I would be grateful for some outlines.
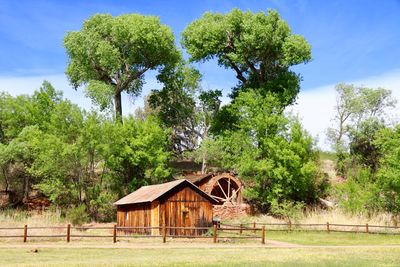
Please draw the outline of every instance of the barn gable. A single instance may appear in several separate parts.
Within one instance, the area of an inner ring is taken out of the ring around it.
[[[183,186],[188,186],[197,193],[209,201],[214,204],[218,204],[218,201],[203,191],[198,188],[197,186],[185,179],[182,179],[170,182],[161,184],[147,186],[143,186],[137,190],[115,202],[114,205],[122,205],[142,203],[151,202],[158,200],[165,197],[169,192],[176,190],[176,188],[180,188]]]

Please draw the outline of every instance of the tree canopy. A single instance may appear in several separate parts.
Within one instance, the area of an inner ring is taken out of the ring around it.
[[[149,70],[161,70],[175,65],[180,59],[180,53],[175,44],[175,39],[171,30],[168,26],[161,24],[159,18],[152,16],[145,16],[137,14],[127,14],[114,17],[108,14],[96,14],[85,21],[80,31],[71,31],[64,37],[64,45],[66,49],[69,61],[66,73],[72,85],[76,88],[82,85],[86,85],[86,93],[102,110],[111,106],[113,100],[117,118],[122,121],[122,114],[121,93],[123,92],[135,97],[141,90],[144,83],[144,74]]]
[[[234,9],[226,14],[206,12],[201,18],[189,24],[183,32],[181,41],[183,46],[189,54],[191,61],[206,61],[216,57],[220,66],[234,70],[239,82],[232,95],[237,96],[238,91],[245,88],[259,89],[264,95],[269,92],[275,93],[283,106],[293,103],[299,91],[301,77],[289,68],[292,66],[308,62],[311,58],[311,48],[304,37],[292,33],[288,24],[282,19],[277,11],[269,10],[267,14],[263,12],[253,13],[249,11],[245,12],[238,9]]]

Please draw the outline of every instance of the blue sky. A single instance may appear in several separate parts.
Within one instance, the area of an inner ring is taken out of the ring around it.
[[[88,103],[81,92],[75,93],[69,86],[63,74],[67,63],[65,52],[62,44],[65,33],[71,30],[79,30],[84,20],[96,13],[109,13],[116,15],[127,13],[139,13],[159,16],[162,22],[170,26],[174,32],[178,43],[180,34],[187,24],[199,17],[206,11],[226,12],[236,7],[244,10],[265,11],[269,8],[277,9],[283,18],[288,21],[294,33],[303,35],[312,46],[312,62],[294,68],[303,76],[302,93],[299,97],[299,114],[305,117],[305,121],[312,119],[302,111],[302,95],[306,94],[312,101],[319,102],[315,97],[324,91],[331,91],[333,85],[340,82],[363,82],[374,80],[373,84],[388,83],[389,89],[397,90],[400,80],[395,79],[400,73],[400,0],[366,1],[353,1],[349,0],[337,1],[287,1],[281,0],[269,1],[251,0],[233,1],[217,0],[195,1],[163,1],[159,0],[145,1],[98,1],[92,0],[82,1],[26,1],[0,0],[0,90],[7,91],[13,94],[31,92],[38,87],[37,82],[44,78],[48,79],[64,92],[65,96],[84,106]],[[225,95],[236,82],[233,72],[221,69],[213,62],[196,65],[202,73],[205,87],[224,89]],[[144,92],[154,85],[152,76],[148,75],[149,82]],[[315,134],[321,134],[321,129],[317,131],[309,130]],[[130,104],[132,110],[136,104]]]

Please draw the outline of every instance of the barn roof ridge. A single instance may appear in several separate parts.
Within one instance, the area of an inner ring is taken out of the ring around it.
[[[200,194],[203,195],[211,201],[214,202],[218,202],[218,201],[195,185],[190,181],[186,179],[177,180],[161,184],[150,185],[141,187],[135,191],[120,199],[113,204],[116,205],[121,205],[141,203],[151,202],[158,199],[179,185],[183,183],[187,183],[195,190]]]

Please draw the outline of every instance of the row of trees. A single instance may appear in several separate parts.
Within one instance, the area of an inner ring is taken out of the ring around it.
[[[93,112],[87,112],[63,98],[61,92],[55,90],[48,82],[44,82],[42,87],[31,96],[25,95],[14,97],[4,93],[0,95],[0,131],[1,135],[0,158],[1,181],[5,191],[14,191],[19,202],[27,200],[31,191],[36,189],[48,196],[52,203],[63,210],[84,204],[91,217],[99,220],[113,218],[112,205],[114,200],[142,185],[163,181],[171,176],[167,165],[171,154],[168,150],[168,135],[155,119],[150,117],[145,120],[137,120],[132,117],[124,118],[124,124],[116,123],[106,115]]]
[[[235,10],[227,14],[208,13],[188,25],[182,34],[181,43],[190,56],[187,62],[183,59],[171,29],[154,17],[135,14],[114,17],[110,15],[95,15],[87,20],[80,31],[68,32],[64,41],[69,61],[66,73],[74,88],[83,87],[86,94],[99,109],[95,111],[85,111],[67,100],[47,82],[31,96],[11,96],[5,93],[0,95],[0,174],[5,190],[16,191],[21,202],[27,199],[32,189],[37,189],[49,197],[53,204],[65,210],[82,205],[93,219],[101,220],[113,218],[111,202],[142,185],[161,182],[173,179],[174,171],[168,164],[172,159],[189,157],[201,162],[203,173],[213,168],[234,170],[246,183],[245,198],[262,211],[271,211],[281,215],[283,210],[314,203],[327,194],[328,182],[318,168],[318,155],[312,138],[303,128],[298,118],[285,112],[286,108],[294,103],[299,92],[301,76],[290,68],[295,65],[308,62],[311,58],[311,47],[303,37],[292,33],[288,24],[274,11],[255,13]],[[382,111],[394,104],[388,91],[339,85],[337,89],[339,93],[337,109],[337,127],[328,131],[338,155],[340,173],[346,177],[350,171],[360,170],[375,174],[370,186],[380,184],[380,189],[393,187],[392,178],[396,176],[397,169],[391,167],[397,155],[388,152],[395,139],[387,137],[399,131],[387,128]],[[201,74],[192,66],[191,62],[204,62],[215,58],[219,65],[234,72],[238,82],[231,92],[231,102],[221,107],[221,90],[202,90],[201,85]],[[145,74],[151,70],[155,71],[162,88],[151,92],[145,99],[145,106],[127,118],[122,115],[122,92],[138,97],[145,82]],[[349,181],[349,187],[341,191],[345,199],[355,198]],[[392,190],[381,191],[377,195],[391,196]],[[393,204],[386,202],[387,209],[393,211]],[[362,181],[356,180],[353,185],[361,187]]]

